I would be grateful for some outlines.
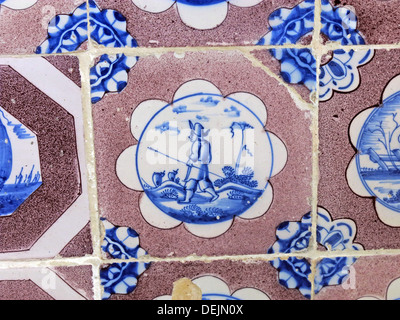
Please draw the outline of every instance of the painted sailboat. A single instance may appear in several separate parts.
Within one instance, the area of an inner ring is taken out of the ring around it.
[[[14,213],[18,208],[33,192],[39,188],[42,183],[41,178],[39,153],[37,139],[34,133],[27,128],[10,114],[0,107],[0,217],[8,216]]]
[[[11,142],[8,135],[7,130],[0,119],[0,192],[3,188],[5,183],[11,175],[12,167],[12,149]]]

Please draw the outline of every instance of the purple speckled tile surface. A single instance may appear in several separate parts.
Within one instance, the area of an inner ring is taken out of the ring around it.
[[[0,296],[1,300],[93,300],[93,284],[91,280],[92,274],[91,266],[77,266],[75,267],[36,268],[22,269],[14,269],[2,270],[0,273]]]
[[[206,263],[202,262],[161,262],[153,263],[145,273],[140,277],[137,289],[133,293],[126,295],[114,295],[111,299],[122,300],[151,300],[162,297],[167,298],[171,296],[173,287],[173,283],[182,278],[187,278],[193,280],[205,277],[214,277],[208,281],[212,283],[223,281],[226,286],[226,294],[232,295],[239,290],[249,288],[257,290],[265,296],[261,295],[263,300],[304,300],[304,297],[297,291],[293,290],[289,290],[279,285],[276,280],[276,274],[269,262],[253,261],[242,262],[225,260]],[[203,287],[203,293],[206,293],[206,288]]]
[[[154,305],[168,306],[168,300],[389,300],[400,299],[400,57],[399,0],[78,0],[58,1],[36,0],[0,0],[0,300],[154,300]]]
[[[366,0],[368,1],[360,0],[332,0],[331,3],[338,7],[348,8],[355,13],[357,24],[357,28],[366,39],[366,44],[398,44],[400,41],[400,32],[398,26],[398,19],[400,18],[400,14],[398,10],[399,2],[398,0]]]
[[[48,29],[50,21],[57,15],[63,14],[68,15],[72,13],[76,7],[86,1],[74,0],[65,1],[59,0],[54,1],[42,0],[37,1],[23,1],[20,5],[14,4],[10,1],[1,4],[0,11],[0,54],[34,54],[37,48],[48,36]]]
[[[141,235],[142,246],[146,248],[152,256],[184,256],[192,254],[203,255],[263,254],[275,238],[275,228],[280,222],[283,216],[292,219],[301,216],[310,210],[309,200],[311,196],[311,158],[312,142],[310,128],[310,113],[297,108],[286,91],[281,89],[277,81],[266,76],[260,68],[253,67],[251,62],[238,52],[202,52],[198,53],[192,52],[179,59],[172,54],[165,54],[159,58],[151,57],[142,57],[129,74],[129,85],[118,95],[109,95],[93,106],[99,201],[100,214],[115,225],[132,227]],[[252,220],[236,219],[228,231],[213,240],[192,235],[181,225],[173,229],[163,229],[152,226],[143,217],[138,206],[139,200],[143,193],[128,189],[120,180],[116,174],[116,163],[121,153],[130,146],[136,144],[131,132],[130,123],[131,116],[135,109],[141,102],[152,99],[171,100],[175,92],[182,84],[195,79],[202,79],[211,82],[221,90],[223,96],[236,92],[247,92],[255,95],[264,101],[268,115],[266,127],[284,142],[288,153],[288,160],[282,172],[271,178],[273,193],[272,205],[266,213],[259,218]],[[291,122],[293,130],[286,130],[286,121]],[[157,73],[157,77],[152,76]]]
[[[179,10],[182,4],[176,3],[168,8],[166,7],[160,12],[152,12],[150,8],[141,10],[139,3],[144,1],[130,2],[119,0],[98,0],[97,3],[100,8],[110,8],[118,11],[126,18],[128,26],[127,30],[138,42],[139,46],[148,47],[175,47],[200,46],[253,45],[268,32],[269,25],[268,18],[273,11],[278,7],[292,7],[299,3],[299,0],[250,1],[249,5],[242,1],[238,1],[230,3],[228,8],[219,13],[219,17],[223,18],[225,15],[225,19],[216,19],[218,27],[205,26],[205,29],[193,23],[192,19],[185,20],[185,12]],[[204,21],[213,21],[213,15],[209,15],[204,17]],[[165,2],[171,4],[174,2],[169,0]],[[215,12],[220,8],[214,8]],[[241,3],[241,6],[234,5]]]
[[[372,256],[368,257],[359,257],[351,269],[349,278],[340,286],[323,288],[316,296],[316,300],[356,300],[367,299],[392,300],[399,299],[398,285],[400,276],[399,268],[398,268],[400,261],[399,256]]]

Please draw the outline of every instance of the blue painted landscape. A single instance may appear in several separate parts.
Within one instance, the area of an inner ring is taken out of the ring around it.
[[[10,120],[11,116],[7,114],[4,110],[0,109],[0,115],[3,117],[0,120],[0,209],[0,216],[7,216],[12,214],[38,187],[42,184],[40,170],[38,163],[38,151],[36,146],[33,142],[35,136],[30,132],[20,123]],[[32,150],[34,150],[31,157],[26,155],[30,155]],[[13,172],[18,174],[12,175]]]
[[[21,167],[21,172],[19,176],[16,176],[13,184],[4,184],[0,192],[0,216],[5,216],[10,215],[43,183],[40,180],[40,175],[39,171],[34,172],[34,165],[29,174],[23,174],[23,170]]]
[[[222,169],[224,176],[214,181],[215,191],[218,196],[217,200],[212,200],[212,196],[205,192],[195,192],[189,203],[184,202],[186,194],[185,188],[185,184],[180,178],[176,176],[176,170],[165,176],[165,172],[161,172],[153,174],[153,182],[155,186],[144,183],[145,191],[150,200],[154,203],[165,213],[178,220],[190,223],[212,223],[219,222],[231,219],[234,215],[240,215],[253,205],[262,194],[264,190],[256,189],[258,182],[253,179],[254,173],[251,169],[244,170],[243,174],[236,174],[234,168],[230,166],[226,166]]]
[[[381,203],[396,210],[400,210],[400,107],[400,90],[383,102],[382,107],[375,109],[367,120],[362,130],[358,144],[358,149],[362,151],[357,157],[359,174],[364,182],[364,184],[372,195],[377,196]]]
[[[268,158],[269,140],[262,123],[250,109],[233,99],[222,99],[222,96],[200,92],[179,99],[179,104],[167,105],[157,113],[147,125],[139,141],[137,155],[142,153],[144,157],[137,161],[137,171],[143,189],[149,199],[160,211],[177,220],[192,224],[212,224],[231,220],[249,210],[262,196],[267,186],[268,177],[273,165]],[[255,139],[258,139],[258,144],[266,147],[264,152],[259,153],[258,159],[265,157],[265,162],[255,162]],[[177,119],[171,121],[165,119]],[[263,171],[260,167],[265,166]]]

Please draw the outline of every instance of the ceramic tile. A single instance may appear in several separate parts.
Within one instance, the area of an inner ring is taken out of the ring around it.
[[[67,1],[55,0],[1,0],[0,5],[0,54],[32,54],[36,52],[47,53],[54,53],[79,50],[80,41],[84,38],[87,38],[87,14],[84,0],[71,0]],[[81,17],[79,24],[77,20],[72,21],[74,15]],[[62,23],[65,30],[59,30]],[[56,21],[62,21],[58,27]],[[52,49],[45,50],[45,46]]]
[[[0,300],[89,300],[93,299],[92,271],[90,266],[76,266],[74,267],[52,267],[32,268],[12,269],[0,270]]]
[[[398,267],[400,263],[400,257],[397,255],[392,256],[378,255],[380,256],[358,257],[353,265],[348,268],[346,277],[341,285],[325,287],[316,295],[316,300],[399,300],[400,296],[400,285],[399,287],[400,272]]]
[[[311,184],[311,157],[312,141],[310,129],[310,113],[299,109],[275,79],[269,77],[238,52],[189,52],[182,58],[169,53],[159,57],[141,57],[129,74],[127,85],[120,93],[109,93],[92,106],[95,132],[95,144],[100,214],[115,226],[133,228],[139,235],[144,248],[153,256],[184,256],[195,253],[201,255],[264,253],[275,237],[275,227],[285,217],[300,217],[310,210]],[[195,160],[197,139],[188,140],[191,132],[199,138],[204,151],[202,168]],[[287,123],[291,123],[295,130],[288,130]],[[170,147],[166,150],[165,137]],[[187,164],[190,153],[193,160]]]
[[[89,228],[89,217],[81,97],[78,58],[64,56],[57,58],[0,58],[0,99],[2,144],[1,149],[3,154],[0,226],[1,226],[0,259],[43,258],[58,255],[62,251],[67,256],[91,253],[91,238]]]
[[[394,166],[397,160],[394,155],[385,158],[386,151],[382,149],[386,142],[390,144],[389,148],[395,152],[398,143],[395,130],[397,121],[395,100],[385,101],[391,97],[395,99],[398,86],[395,80],[399,73],[400,50],[375,50],[375,54],[371,61],[359,70],[361,80],[357,90],[346,94],[336,92],[330,101],[320,103],[319,129],[320,137],[320,178],[318,203],[328,209],[334,218],[345,218],[352,219],[357,226],[357,240],[367,249],[380,249],[399,248],[399,224],[396,201],[396,171]],[[387,114],[387,118],[383,118],[383,114]],[[379,174],[374,178],[375,173]]]
[[[399,299],[400,232],[398,175],[400,163],[399,113],[400,57],[399,0],[129,0],[0,0],[0,300],[102,299],[106,300],[255,299],[268,300]]]
[[[400,42],[400,32],[398,26],[398,21],[400,14],[398,9],[399,1],[395,0],[384,1],[380,0],[329,0],[322,0],[322,11],[321,18],[322,28],[321,30],[323,38],[327,38],[332,41],[341,43],[343,45],[372,44],[395,44]]]
[[[301,99],[307,103],[314,103],[317,101],[316,94],[317,72],[316,59],[312,52],[311,48],[305,48],[299,49],[295,48],[291,49],[283,49],[257,50],[253,50],[251,53],[268,71],[275,75],[284,83],[288,84]]]
[[[288,258],[282,259],[278,258],[272,261],[272,265],[276,268],[279,275],[279,283],[283,286],[289,289],[296,289],[307,298],[310,299],[314,293],[318,293],[324,286],[338,285],[342,283],[347,271],[356,260],[351,257],[326,258],[313,265],[311,260],[305,257],[293,256]],[[318,207],[317,214],[316,235],[315,239],[319,247],[329,251],[358,251],[363,250],[363,246],[355,241],[357,231],[355,223],[349,219],[341,219],[333,220],[329,212],[325,208]],[[306,251],[312,244],[312,217],[311,213],[306,213],[300,221],[284,221],[278,226],[276,231],[277,241],[269,248],[268,253],[272,253],[276,254],[281,253],[300,253]],[[314,279],[314,288],[312,285],[312,279]]]
[[[101,10],[110,9],[117,11],[122,21],[126,21],[128,33],[137,40],[140,47],[172,47],[230,45],[252,45],[257,43],[268,33],[270,26],[269,18],[274,11],[282,7],[292,7],[301,2],[297,0],[283,0],[267,1],[263,0],[205,1],[181,1],[169,0],[162,2],[155,0],[148,1],[136,0],[129,2],[121,0],[97,0],[96,3]],[[312,21],[314,8],[312,6],[309,16]],[[305,2],[314,2],[309,0]]]
[[[274,269],[269,262],[257,261],[247,262],[222,260],[207,263],[201,262],[153,262],[146,271],[139,276],[135,288],[130,287],[127,294],[126,286],[117,285],[113,287],[113,293],[106,299],[113,300],[170,300],[173,293],[174,283],[184,278],[191,280],[201,291],[201,298],[204,300],[213,300],[217,299],[230,300],[304,300],[304,297],[297,291],[288,290],[278,283],[277,275]],[[107,281],[103,281],[103,287],[108,290],[109,286]],[[103,269],[109,268],[104,266]]]

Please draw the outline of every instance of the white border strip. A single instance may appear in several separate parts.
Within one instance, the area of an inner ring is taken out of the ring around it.
[[[0,253],[0,260],[15,259],[48,258],[56,256],[84,227],[90,221],[86,166],[84,146],[84,132],[81,95],[81,89],[72,81],[45,59],[41,57],[33,57],[31,58],[0,58],[0,65],[8,65],[20,74],[45,94],[60,105],[68,112],[74,116],[77,148],[81,180],[82,193],[78,198],[62,215],[55,223],[51,225],[32,247],[28,251]]]

